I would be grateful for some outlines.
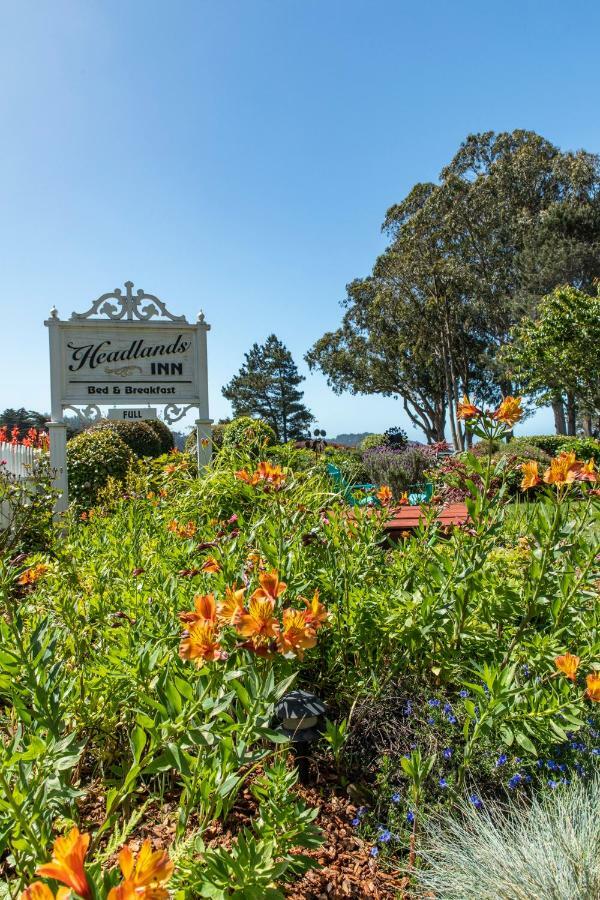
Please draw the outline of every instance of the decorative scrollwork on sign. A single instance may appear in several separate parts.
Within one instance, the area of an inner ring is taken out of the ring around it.
[[[71,405],[63,406],[63,411],[72,411],[83,424],[91,425],[102,419],[102,412],[98,406],[90,404],[82,409]]]
[[[169,312],[164,302],[154,295],[148,294],[139,289],[133,294],[133,282],[125,281],[126,294],[117,288],[112,292],[101,295],[85,313],[72,313],[70,320],[89,319],[95,316],[104,316],[113,321],[132,321],[136,319],[140,321],[149,321],[155,317],[163,317],[174,322],[186,322],[186,316],[176,316]],[[114,299],[116,303],[109,302]]]
[[[194,404],[185,406],[180,406],[176,404],[167,404],[163,413],[165,421],[170,425],[173,424],[183,418],[188,412],[197,407]]]

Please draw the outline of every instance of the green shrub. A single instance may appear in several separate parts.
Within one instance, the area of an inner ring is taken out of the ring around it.
[[[430,468],[435,457],[435,452],[430,446],[410,446],[400,450],[395,449],[391,446],[385,446],[371,449],[363,454],[363,461],[368,480],[379,485],[389,485],[397,498],[402,493],[410,486],[424,481],[426,471]]]
[[[324,463],[331,463],[339,468],[346,481],[353,483],[365,483],[368,479],[367,472],[364,465],[361,452],[355,449],[349,449],[343,450],[339,448],[326,447],[321,457]]]
[[[580,898],[600,897],[600,818],[597,813],[600,800],[600,781],[596,778],[589,785],[581,782],[535,798],[529,808],[514,804],[507,810],[498,803],[477,811],[472,804],[462,804],[456,816],[440,818],[429,827],[425,849],[420,854],[428,865],[416,873],[421,886],[432,896],[453,900],[524,900]]]
[[[96,430],[91,429],[80,434],[69,441],[67,445],[67,458],[70,493],[73,500],[81,506],[92,506],[96,500],[99,492],[106,484],[109,478],[123,479],[134,459],[134,454],[113,428],[100,428]]]
[[[172,432],[166,424],[166,423],[159,419],[155,419],[151,420],[147,420],[146,424],[149,426],[159,439],[161,455],[165,453],[169,453],[175,446],[174,437]]]
[[[267,446],[275,444],[277,440],[274,430],[264,420],[241,416],[224,426],[223,437],[223,448],[237,448],[252,452],[259,452]]]
[[[386,444],[386,438],[384,434],[378,434],[374,433],[366,436],[360,443],[358,449],[363,452]]]
[[[156,433],[146,421],[137,421],[133,422],[121,421],[102,420],[91,428],[90,431],[111,430],[118,435],[134,454],[139,457],[157,457],[161,455],[161,441]]]
[[[508,446],[525,444],[530,447],[536,447],[553,457],[562,451],[575,452],[579,459],[584,460],[594,459],[597,465],[600,465],[600,441],[590,437],[573,437],[562,435],[543,435],[541,436],[525,436],[513,439]]]

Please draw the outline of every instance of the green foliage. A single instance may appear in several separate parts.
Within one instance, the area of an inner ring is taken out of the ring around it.
[[[305,437],[314,417],[302,402],[303,392],[297,388],[305,378],[300,375],[289,351],[275,335],[271,334],[263,345],[254,344],[245,356],[245,361],[238,373],[222,390],[223,396],[231,402],[235,418],[252,416],[261,419],[269,424],[281,442]]]
[[[87,507],[93,505],[100,491],[107,483],[109,478],[120,480],[124,478],[134,458],[132,451],[113,428],[103,428],[99,430],[90,430],[77,435],[67,443],[67,459],[70,491],[72,499],[81,506]]]
[[[92,432],[104,429],[112,430],[127,445],[134,455],[141,458],[146,457],[158,457],[163,453],[162,446],[162,441],[155,430],[151,427],[150,422],[142,421],[120,421],[104,420],[91,427]]]
[[[149,419],[146,423],[158,437],[160,444],[160,453],[162,454],[170,452],[175,446],[173,433],[164,421],[158,419]]]
[[[241,416],[224,426],[222,448],[233,448],[257,454],[276,442],[277,438],[276,434],[272,427],[264,420],[247,416]]]
[[[259,804],[258,813],[250,828],[243,828],[230,848],[207,849],[199,840],[192,844],[188,858],[181,861],[178,879],[186,889],[186,894],[222,900],[229,897],[283,899],[285,894],[277,888],[277,884],[297,878],[316,864],[314,860],[298,851],[302,849],[314,849],[323,842],[320,833],[313,823],[318,810],[307,808],[303,801],[290,799],[297,777],[295,770],[289,770],[281,763],[277,763],[253,783],[252,792]],[[202,864],[194,865],[193,852],[202,852]]]
[[[574,452],[579,459],[586,460],[595,459],[596,465],[600,465],[600,441],[594,438],[585,438],[571,437],[564,435],[542,435],[540,436],[529,436],[521,438],[515,438],[506,446],[518,448],[518,452],[522,454],[530,453],[530,448],[538,448],[550,456],[557,456],[561,451]]]
[[[47,454],[42,454],[34,463],[27,479],[18,478],[0,466],[0,552],[20,553],[46,549],[50,545],[53,534],[53,525],[52,518],[56,495],[52,485],[52,478]]]
[[[600,415],[600,363],[597,348],[600,344],[600,294],[591,296],[573,287],[563,286],[542,298],[538,305],[534,316],[525,317],[511,330],[510,341],[503,350],[502,357],[510,375],[527,392],[538,396],[542,403],[566,404],[569,434],[575,434],[576,411],[578,406],[589,420]]]
[[[373,448],[383,446],[386,442],[384,434],[372,433],[363,438],[359,445],[359,450],[363,452]]]

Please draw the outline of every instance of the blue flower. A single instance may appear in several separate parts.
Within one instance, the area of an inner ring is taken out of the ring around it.
[[[467,698],[469,695],[469,691],[465,689],[464,689],[459,692],[459,696],[463,699]]]
[[[445,748],[443,751],[443,755],[444,759],[449,760],[452,756],[452,750],[449,748]]]
[[[508,784],[509,789],[513,790],[521,783],[523,776],[519,773],[517,773],[509,779]]]
[[[453,725],[457,723],[457,719],[454,715],[450,715],[449,714],[448,719],[449,724]]]
[[[553,760],[547,760],[546,763],[547,768],[551,770],[552,771],[557,771],[559,768],[558,764]]]
[[[548,780],[548,785],[551,789],[555,789],[559,786],[559,782],[551,779]]]
[[[365,806],[360,806],[357,811],[357,815],[359,818],[365,815],[367,811],[367,807]]]
[[[432,717],[428,717],[427,722],[430,726],[431,725],[435,724],[435,719]]]
[[[415,817],[414,813],[412,810],[408,810],[406,817],[407,823],[410,824],[408,825],[413,824]]]
[[[411,715],[413,710],[412,704],[410,700],[407,700],[403,710],[403,714],[407,717]]]
[[[392,803],[396,804],[400,802],[401,797],[400,793],[396,792],[397,793],[392,794],[391,799]]]
[[[596,756],[600,755],[600,748],[599,748],[596,747],[591,750],[592,755],[596,755]]]
[[[453,709],[450,703],[446,702],[444,705],[443,710],[446,715],[449,715],[453,713]]]
[[[439,707],[440,705],[440,700],[436,698],[432,699],[430,699],[427,704],[431,707]]]
[[[438,783],[440,787],[444,789],[448,787],[448,783],[446,779],[444,777],[440,778]]]
[[[379,853],[379,850],[377,846],[373,846],[370,851],[370,855],[373,857],[377,857]]]
[[[392,837],[392,833],[387,829],[384,828],[379,831],[378,840],[382,843],[386,843],[390,841]]]
[[[473,806],[477,809],[482,809],[483,807],[483,803],[481,799],[475,794],[471,794],[469,798],[469,800]]]
[[[505,765],[508,759],[507,755],[505,754],[501,754],[496,761],[496,767],[499,767]]]
[[[360,818],[356,817],[355,818],[351,820],[351,825],[355,827],[357,827],[359,824],[360,826]]]
[[[585,775],[585,771],[582,765],[578,763],[577,762],[574,766],[574,767],[579,777],[584,777]]]

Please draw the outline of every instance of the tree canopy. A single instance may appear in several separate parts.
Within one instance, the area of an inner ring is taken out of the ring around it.
[[[462,394],[472,392],[490,403],[513,389],[498,352],[508,339],[511,327],[526,313],[532,314],[541,296],[561,281],[586,288],[600,272],[600,166],[598,157],[583,151],[568,154],[533,132],[519,130],[511,133],[470,135],[435,183],[417,184],[403,201],[389,208],[382,227],[391,242],[375,263],[371,275],[350,282],[343,305],[345,310],[340,328],[321,337],[307,354],[308,365],[322,369],[334,390],[400,396],[409,417],[433,441],[442,439],[448,417],[455,446],[463,447],[466,437],[453,412]]]
[[[600,416],[600,292],[593,297],[571,286],[561,286],[543,298],[538,305],[535,317],[524,317],[510,332],[511,341],[503,348],[502,357],[511,375],[523,390],[538,397],[539,402],[551,402],[567,411],[566,421],[557,421],[557,432],[575,435],[577,415],[579,411],[586,434],[591,434],[593,420]]]
[[[255,342],[245,357],[245,361],[238,373],[222,390],[223,396],[231,402],[235,416],[249,416],[261,418],[273,428],[279,440],[284,442],[305,437],[307,430],[314,418],[302,402],[303,392],[297,388],[305,378],[299,373],[290,352],[273,333],[262,346]]]

